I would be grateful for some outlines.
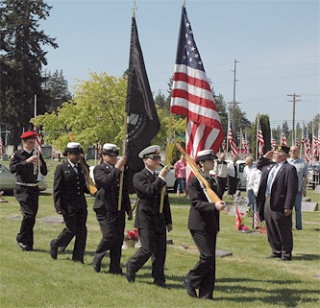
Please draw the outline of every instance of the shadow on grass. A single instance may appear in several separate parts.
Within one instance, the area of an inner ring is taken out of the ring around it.
[[[275,280],[267,279],[269,280],[246,279],[240,278],[224,278],[216,280],[216,290],[222,293],[229,293],[229,296],[216,298],[219,301],[231,301],[244,303],[248,302],[249,303],[258,300],[265,304],[275,304],[287,307],[294,307],[303,305],[305,303],[314,303],[318,302],[318,297],[319,291],[303,288],[303,281],[297,280]],[[290,289],[290,285],[296,285],[301,284],[298,290],[295,288],[294,290]],[[263,295],[258,298],[250,295],[256,293]],[[249,283],[250,285],[254,284],[256,286],[254,287],[245,286]],[[242,295],[248,294],[247,298]]]

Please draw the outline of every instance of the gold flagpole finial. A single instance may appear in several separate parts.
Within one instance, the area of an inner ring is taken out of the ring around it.
[[[135,0],[134,1],[134,5],[132,11],[132,16],[135,17],[135,13],[137,9],[136,2]]]
[[[186,7],[186,0],[184,0],[183,3],[183,5],[181,6]]]

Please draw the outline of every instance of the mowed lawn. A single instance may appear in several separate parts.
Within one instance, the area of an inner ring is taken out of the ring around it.
[[[168,248],[165,272],[170,290],[159,288],[152,284],[150,260],[137,274],[136,283],[129,284],[124,276],[115,276],[108,273],[109,256],[105,256],[101,274],[95,273],[92,267],[93,254],[101,237],[98,223],[92,210],[93,198],[88,195],[88,235],[85,258],[85,264],[71,262],[73,241],[63,253],[59,254],[58,260],[52,260],[48,252],[50,240],[57,236],[64,226],[55,212],[51,193],[52,189],[52,178],[56,163],[48,163],[50,171],[47,177],[49,184],[48,191],[41,193],[40,204],[35,230],[35,243],[33,252],[22,252],[15,240],[21,221],[18,204],[13,196],[5,196],[6,203],[0,203],[0,234],[1,238],[0,249],[1,296],[0,301],[1,307],[213,307],[320,307],[320,211],[303,213],[303,231],[293,230],[294,239],[293,262],[283,262],[266,258],[270,253],[267,237],[255,231],[244,233],[235,230],[235,217],[222,213],[217,245],[217,249],[231,252],[232,256],[217,259],[217,278],[213,302],[188,297],[181,283],[187,273],[198,260],[198,252],[186,227],[189,207],[188,200],[182,196],[178,197],[170,193],[174,229],[168,236],[173,242]],[[123,250],[122,267],[125,272],[125,263],[137,248]],[[313,201],[319,202],[319,195],[308,191]],[[126,229],[133,230],[133,222],[127,222]],[[250,218],[245,218],[245,224],[251,226]],[[54,219],[45,221],[49,216]]]

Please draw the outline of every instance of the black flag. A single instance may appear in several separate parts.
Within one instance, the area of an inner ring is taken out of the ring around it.
[[[127,155],[126,174],[127,180],[132,183],[132,177],[134,173],[141,171],[144,167],[143,161],[138,156],[139,152],[151,145],[151,142],[158,132],[160,128],[160,124],[146,71],[141,47],[139,41],[135,17],[132,17],[130,52],[128,75],[128,83],[126,103],[126,112],[128,116],[128,123],[126,139],[126,157]],[[134,192],[132,184],[129,188],[130,193]]]

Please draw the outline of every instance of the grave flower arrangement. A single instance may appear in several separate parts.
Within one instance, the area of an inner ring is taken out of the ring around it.
[[[125,241],[130,240],[134,241],[138,241],[138,228],[135,228],[135,229],[131,231],[132,230],[127,230],[126,235],[125,233],[124,239]]]

